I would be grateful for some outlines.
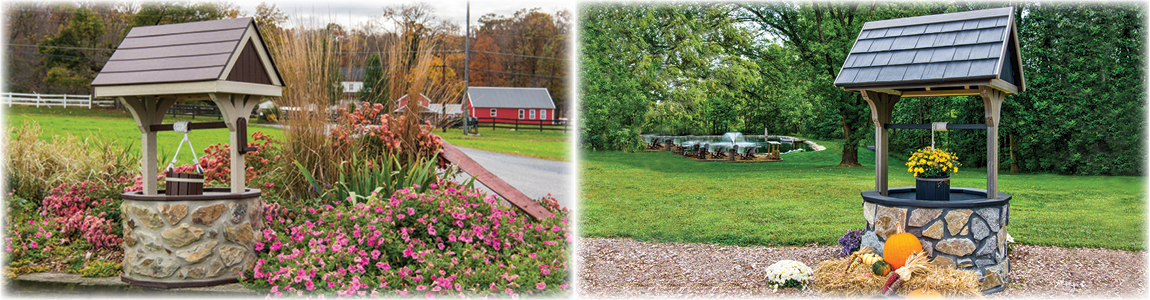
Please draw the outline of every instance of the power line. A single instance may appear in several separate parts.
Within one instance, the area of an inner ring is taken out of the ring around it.
[[[33,45],[27,44],[7,44],[10,46],[24,47],[47,48],[67,49],[78,50],[96,50],[100,51],[105,50],[117,50],[110,48],[98,48],[78,47],[56,46]]]
[[[532,74],[513,72],[490,70],[487,69],[471,68],[471,70],[493,73],[520,76],[533,77],[557,80],[566,80],[566,77]],[[44,54],[37,52],[23,51],[9,50],[5,50],[5,52],[13,53],[37,55],[42,56],[66,58],[79,58],[102,62],[108,60],[108,58],[92,58],[88,57],[64,55]],[[440,65],[443,67],[448,67],[456,69],[462,69],[462,66],[448,65]],[[414,66],[404,66],[401,68],[414,68]],[[373,67],[362,67],[365,68],[375,68]]]
[[[561,58],[541,56],[527,55],[508,53],[495,52],[476,50],[471,50],[471,52],[496,55],[533,58],[551,60],[570,61],[570,58]],[[7,44],[10,46],[27,47],[50,48],[85,50],[117,50],[113,48],[100,48],[78,47],[54,46],[33,45],[27,44]],[[393,54],[397,52],[373,51],[339,51],[338,54],[360,54],[383,53]],[[436,50],[431,53],[462,53],[462,50]],[[400,51],[397,53],[406,54],[415,52],[417,51]]]
[[[542,59],[559,60],[569,61],[571,58],[559,58],[539,56],[527,55],[504,53],[475,50],[471,50],[471,52],[489,54],[501,55],[521,57],[534,58]]]
[[[77,58],[86,59],[99,62],[104,62],[108,61],[108,58],[92,57],[73,56],[67,55],[44,54],[37,52],[24,51],[8,50],[4,51],[10,53],[27,54],[36,55],[49,57],[70,58]]]

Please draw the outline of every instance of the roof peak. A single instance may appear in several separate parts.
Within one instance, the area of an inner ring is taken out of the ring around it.
[[[919,16],[875,21],[871,21],[864,24],[862,30],[876,29],[941,23],[956,21],[989,18],[1013,15],[1014,7],[1005,7],[948,13],[932,15]]]

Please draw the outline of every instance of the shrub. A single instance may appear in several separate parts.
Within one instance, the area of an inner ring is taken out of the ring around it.
[[[57,227],[53,229],[60,234],[60,239],[73,238],[80,238],[91,244],[94,248],[118,249],[122,234],[119,218],[113,220],[106,211],[115,211],[121,202],[118,197],[100,199],[92,197],[98,193],[100,184],[89,182],[84,182],[78,185],[63,184],[51,190],[50,195],[44,199],[40,214],[53,220]],[[104,207],[103,213],[96,207]]]
[[[353,153],[359,153],[371,156],[398,156],[402,159],[409,159],[408,155],[411,154],[418,158],[427,158],[436,157],[441,146],[441,138],[431,132],[431,124],[427,122],[418,126],[406,126],[408,116],[393,116],[384,111],[384,105],[378,103],[372,104],[364,102],[362,106],[351,112],[340,109],[341,116],[332,130],[332,135],[339,146],[352,147]],[[439,158],[439,167],[445,167],[448,163],[444,158]]]
[[[122,264],[119,262],[115,262],[100,260],[93,260],[88,262],[84,268],[80,270],[81,277],[109,277],[119,275],[119,273],[122,268]]]
[[[277,173],[282,169],[281,149],[274,138],[261,132],[255,132],[251,134],[252,141],[248,143],[246,147],[256,147],[255,151],[248,152],[245,156],[245,163],[247,167],[245,171],[246,186],[261,187],[268,190],[274,187],[279,177]],[[204,149],[205,154],[199,158],[199,163],[204,172],[205,185],[229,186],[231,173],[230,165],[231,161],[230,152],[230,145],[225,143],[217,143]]]
[[[322,293],[342,296],[387,295],[436,296],[506,296],[560,294],[567,289],[567,245],[572,237],[567,232],[567,217],[565,211],[553,211],[555,216],[535,221],[511,208],[502,206],[496,197],[451,182],[430,185],[424,194],[403,188],[390,197],[374,193],[363,202],[352,205],[325,205],[320,208],[307,208],[289,202],[268,204],[265,208],[265,228],[255,248],[260,254],[254,270],[244,273],[242,281],[251,286],[270,289],[269,294],[277,296]]]

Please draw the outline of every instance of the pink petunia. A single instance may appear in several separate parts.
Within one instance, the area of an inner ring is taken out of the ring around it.
[[[546,284],[545,282],[541,282],[535,285],[536,289],[541,290],[545,289],[546,288]]]

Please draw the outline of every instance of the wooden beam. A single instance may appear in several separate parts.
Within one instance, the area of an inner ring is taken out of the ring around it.
[[[202,122],[198,123],[188,123],[188,130],[201,129],[214,129],[227,128],[227,124],[224,122]],[[173,124],[158,124],[154,125],[149,125],[150,130],[155,132],[162,131],[170,131],[174,130]]]
[[[980,94],[978,90],[968,89],[961,90],[943,90],[911,91],[907,91],[903,92],[901,96],[904,98],[925,97],[955,96],[967,96],[978,95]]]
[[[884,127],[888,129],[932,129],[932,124],[885,124]],[[946,124],[946,130],[971,129],[986,129],[988,125],[984,124]]]
[[[974,87],[979,86],[990,85],[994,78],[989,75],[984,78],[979,78],[959,80],[948,82],[939,82],[936,80],[917,82],[911,82],[895,85],[884,84],[869,86],[848,86],[842,87],[844,90],[860,92],[864,90],[876,91],[888,89],[895,90],[922,89],[929,87],[933,89],[944,88],[948,87],[957,88],[965,86],[970,86]]]
[[[520,210],[535,219],[547,218],[554,216],[548,210],[500,178],[491,173],[481,165],[476,162],[467,155],[445,140],[441,140],[442,149],[441,154],[449,161],[457,165],[460,169],[473,176],[479,181]]]

